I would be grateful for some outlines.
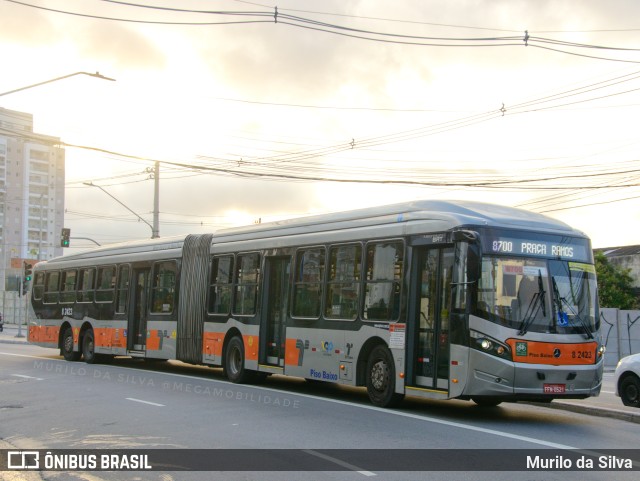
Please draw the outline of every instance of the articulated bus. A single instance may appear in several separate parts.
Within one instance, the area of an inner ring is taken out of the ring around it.
[[[590,241],[584,234],[554,219],[517,209],[474,202],[420,201],[224,230],[215,233],[128,243],[103,247],[38,263],[34,270],[28,333],[30,343],[59,349],[66,360],[97,363],[120,355],[220,367],[233,383],[260,381],[272,373],[352,386],[365,386],[372,404],[385,407],[397,404],[405,395],[435,399],[469,399],[481,405],[496,405],[503,401],[577,399],[599,395],[602,381],[604,348],[600,331],[595,270]]]

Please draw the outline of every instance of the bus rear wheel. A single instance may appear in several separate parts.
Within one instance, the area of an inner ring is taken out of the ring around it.
[[[84,361],[89,364],[94,364],[99,362],[101,358],[100,355],[95,353],[95,339],[93,330],[89,328],[84,334],[82,340],[82,353]]]
[[[225,356],[225,372],[227,377],[231,382],[240,384],[248,382],[250,377],[249,372],[244,368],[245,361],[244,344],[242,338],[238,336],[234,336],[228,343]]]
[[[62,339],[61,353],[66,361],[75,362],[79,360],[82,353],[78,351],[74,351],[74,346],[73,333],[72,329],[69,325],[64,331]]]
[[[393,407],[399,404],[405,396],[395,392],[395,367],[392,355],[387,346],[379,345],[372,350],[368,358],[366,376],[366,383],[368,394],[372,404],[381,407]]]

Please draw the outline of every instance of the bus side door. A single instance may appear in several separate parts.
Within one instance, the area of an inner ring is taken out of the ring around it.
[[[409,335],[408,346],[410,374],[409,385],[446,392],[449,390],[449,328],[451,297],[451,286],[454,262],[454,247],[428,246],[430,247],[417,247],[413,249],[412,276],[413,295],[411,297],[413,304],[410,310]]]
[[[133,273],[132,292],[130,296],[131,304],[129,311],[128,332],[128,337],[127,348],[130,350],[145,350],[147,334],[147,324],[149,312],[151,269],[150,267],[140,267],[134,266]]]

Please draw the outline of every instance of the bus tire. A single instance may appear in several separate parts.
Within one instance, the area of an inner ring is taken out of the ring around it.
[[[79,360],[82,354],[81,352],[72,350],[74,349],[73,330],[69,325],[63,332],[61,348],[61,353],[66,361],[75,362]]]
[[[620,383],[619,392],[622,401],[625,406],[640,408],[640,379],[636,376],[632,374],[629,374],[622,379]]]
[[[244,368],[245,361],[244,344],[242,338],[238,336],[234,336],[228,343],[225,354],[225,372],[227,377],[231,382],[239,384],[246,383],[249,379],[249,372]]]
[[[89,364],[93,364],[98,363],[100,359],[99,355],[95,353],[95,341],[94,334],[92,329],[88,329],[84,334],[82,340],[82,354],[85,362]]]
[[[388,348],[383,345],[378,345],[371,351],[367,362],[366,381],[367,391],[372,404],[381,407],[393,407],[399,404],[405,396],[395,392],[395,367],[392,355]]]

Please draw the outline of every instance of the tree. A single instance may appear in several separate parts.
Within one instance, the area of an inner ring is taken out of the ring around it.
[[[604,253],[595,253],[595,262],[598,284],[598,288],[600,307],[608,307],[629,310],[638,308],[640,304],[633,291],[633,279],[630,274],[630,269],[625,269],[609,262]]]

